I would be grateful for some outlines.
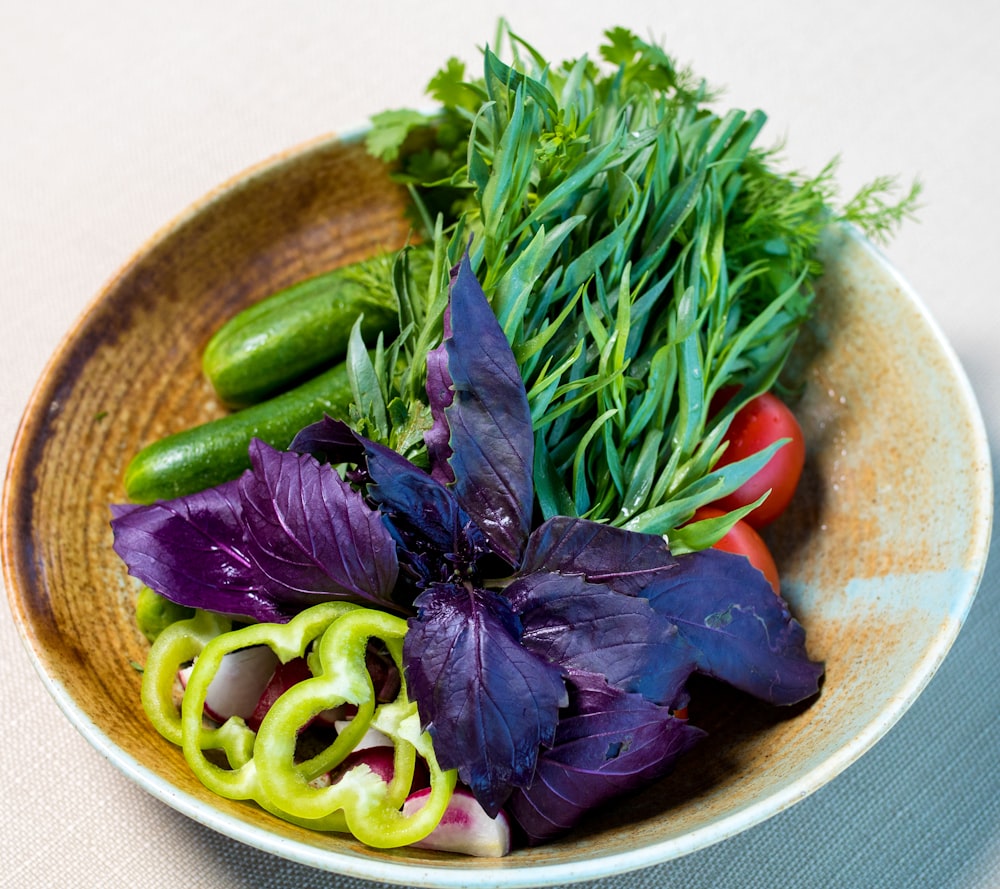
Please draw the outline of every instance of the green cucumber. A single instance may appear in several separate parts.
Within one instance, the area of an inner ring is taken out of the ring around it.
[[[380,332],[393,333],[399,319],[392,283],[392,256],[381,255],[302,281],[261,300],[229,319],[211,338],[202,356],[203,371],[221,400],[232,408],[255,404],[293,386],[322,369],[344,359],[352,326],[362,314],[361,333],[366,342],[373,341]]]
[[[324,414],[346,419],[353,399],[346,364],[340,363],[294,388],[275,397],[192,428],[172,434],[150,444],[137,453],[127,466],[124,478],[125,491],[131,502],[141,504],[183,496],[236,478],[250,465],[248,450],[251,439],[256,437],[276,448],[285,449],[300,429],[323,418]]]

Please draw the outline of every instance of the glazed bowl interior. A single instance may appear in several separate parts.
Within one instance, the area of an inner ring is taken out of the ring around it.
[[[411,886],[537,886],[589,879],[651,865],[724,839],[776,813],[836,776],[884,734],[926,685],[955,638],[982,578],[993,505],[989,459],[982,422],[963,373],[921,303],[875,249],[849,229],[828,232],[819,307],[796,356],[808,383],[798,409],[810,457],[793,506],[769,532],[788,601],[808,632],[810,654],[827,665],[821,694],[807,705],[779,711],[708,682],[696,689],[690,718],[710,734],[667,778],[622,805],[593,815],[568,837],[537,849],[521,849],[498,861],[407,850],[372,850],[343,835],[320,835],[278,821],[251,805],[217,798],[194,779],[179,751],[136,715],[146,643],[131,619],[136,586],[110,547],[109,504],[125,501],[121,478],[128,459],[149,441],[222,413],[200,371],[200,352],[216,327],[243,306],[301,278],[405,243],[410,234],[403,194],[355,139],[327,138],[279,157],[213,193],[152,239],[94,301],[51,360],[26,410],[8,468],[3,509],[5,578],[12,612],[42,679],[75,726],[122,770],[159,799],[222,833],[282,856],[329,871]]]

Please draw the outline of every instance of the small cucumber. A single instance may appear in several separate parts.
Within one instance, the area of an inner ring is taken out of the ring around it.
[[[141,504],[183,496],[235,478],[249,467],[249,443],[254,436],[277,448],[286,448],[300,429],[328,414],[345,419],[353,400],[346,364],[340,363],[294,388],[275,397],[192,428],[165,437],[145,447],[133,457],[126,469],[124,480],[126,494],[131,502]]]
[[[367,343],[381,332],[393,333],[399,319],[392,285],[392,257],[378,256],[297,283],[258,302],[229,319],[211,338],[202,356],[203,371],[221,400],[230,407],[245,407],[268,398],[345,357],[350,331],[359,315],[364,314],[360,332]]]

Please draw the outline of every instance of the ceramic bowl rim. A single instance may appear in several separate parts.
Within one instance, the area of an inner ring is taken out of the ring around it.
[[[969,559],[977,568],[965,576],[963,588],[956,589],[948,617],[907,682],[866,728],[831,756],[793,782],[701,828],[639,848],[556,864],[504,864],[466,869],[370,859],[306,845],[229,816],[152,773],[124,751],[77,705],[71,691],[47,672],[41,654],[32,646],[28,627],[23,625],[16,603],[19,594],[7,561],[12,544],[8,526],[12,490],[19,484],[12,471],[28,420],[38,408],[39,396],[84,321],[111,288],[163,238],[209,208],[231,190],[329,143],[355,141],[363,137],[364,127],[338,134],[328,134],[283,151],[238,173],[183,210],[148,239],[90,301],[47,362],[31,394],[12,446],[3,492],[4,576],[9,603],[24,646],[37,673],[65,716],[103,757],[147,792],[193,820],[235,840],[291,861],[351,877],[410,886],[500,888],[537,887],[576,881],[588,881],[649,867],[692,853],[739,833],[790,807],[834,778],[872,747],[896,723],[930,681],[953,644],[973,602],[984,572],[992,525],[993,500],[992,473],[983,475],[991,481],[978,487],[979,501],[970,507],[978,533]],[[989,468],[991,459],[985,424],[967,376],[955,352],[916,291],[877,247],[852,227],[846,230],[890,277],[930,331],[961,394],[965,416],[970,420],[972,453],[969,458]]]

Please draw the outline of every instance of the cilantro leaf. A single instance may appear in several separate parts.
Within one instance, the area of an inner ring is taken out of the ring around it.
[[[411,131],[426,125],[427,117],[419,112],[407,109],[386,110],[371,117],[371,127],[366,135],[365,144],[368,151],[374,156],[386,162],[397,160],[400,151]]]
[[[480,103],[480,97],[466,81],[466,68],[464,63],[456,57],[451,57],[439,71],[429,81],[426,91],[430,97],[445,107],[476,109]]]

